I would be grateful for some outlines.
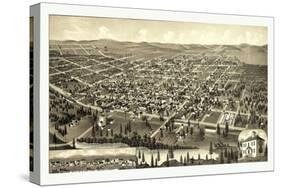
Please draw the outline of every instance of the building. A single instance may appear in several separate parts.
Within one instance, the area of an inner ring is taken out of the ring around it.
[[[98,126],[103,128],[104,126],[105,128],[106,122],[106,117],[103,115],[99,115],[98,117],[98,121],[97,122]]]
[[[252,135],[245,139],[246,140],[241,141],[240,149],[241,149],[242,156],[243,158],[250,157],[257,157],[264,156],[265,151],[264,146],[265,144],[265,140],[258,135],[257,134],[255,131],[252,131]]]

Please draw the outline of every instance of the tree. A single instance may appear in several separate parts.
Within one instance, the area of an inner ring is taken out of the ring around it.
[[[136,167],[138,167],[138,160],[136,160],[135,163]]]
[[[159,160],[155,159],[155,167],[159,166],[158,165],[158,161]]]
[[[224,156],[226,159],[228,155],[228,151],[226,147],[224,150]]]
[[[120,132],[121,136],[123,132],[122,125],[123,124],[120,124]]]
[[[125,129],[125,133],[124,131],[125,135],[127,135],[128,131],[127,132],[128,129],[126,125]]]
[[[100,137],[104,136],[103,135],[102,129],[100,129]]]
[[[190,130],[190,135],[193,135],[193,127],[191,127]]]
[[[96,135],[96,129],[94,125],[92,128],[92,137],[95,137]]]
[[[201,137],[201,139],[204,139],[205,133],[205,127],[200,127],[199,129],[199,133]]]
[[[57,144],[57,138],[56,133],[54,133],[53,138],[54,143]]]
[[[142,163],[146,162],[145,161],[145,156],[143,151],[142,156]]]
[[[172,118],[171,123],[171,129],[174,130],[174,120]]]
[[[227,121],[225,124],[225,136],[228,136],[229,130],[229,125]]]
[[[224,159],[223,150],[221,150],[220,155],[220,163],[223,164],[224,163]]]
[[[259,153],[263,153],[263,147],[262,143],[259,143]]]
[[[212,157],[213,151],[213,146],[212,142],[210,142],[209,153]]]
[[[188,135],[189,131],[189,127],[186,127],[186,132]]]
[[[129,120],[128,125],[128,132],[131,132],[131,120]]]
[[[174,158],[174,153],[173,148],[171,148],[168,150],[169,158]]]
[[[184,165],[187,165],[187,159],[188,158],[184,157]]]
[[[208,154],[206,154],[205,160],[208,161]]]
[[[227,159],[227,163],[231,163],[231,156],[229,152],[228,151]]]
[[[190,161],[191,161],[191,164],[194,164],[194,157],[192,157]]]
[[[115,136],[114,135],[113,129],[111,129],[111,137]]]
[[[183,138],[187,137],[186,136],[186,134],[184,128],[182,132]]]
[[[141,153],[139,149],[138,158],[141,159]]]
[[[157,155],[157,160],[160,161],[160,152],[158,150]]]
[[[146,127],[149,127],[150,126],[148,120],[146,116],[145,115],[146,119],[145,117],[145,123]]]
[[[168,126],[170,134],[172,131],[172,127],[170,126]]]
[[[189,163],[190,157],[189,156],[189,152],[187,152],[186,159],[187,159],[187,163]]]
[[[67,126],[65,124],[64,129],[64,135],[67,135],[68,131],[67,130]]]
[[[222,134],[224,138],[225,136],[226,138],[226,134],[224,129]]]
[[[152,154],[151,157],[151,165],[149,166],[154,167],[154,158]]]
[[[154,146],[156,142],[156,138],[154,137],[153,136],[152,141],[153,146]]]
[[[106,137],[110,136],[109,135],[109,130],[106,130]]]
[[[183,158],[181,154],[180,159],[180,163],[183,164]]]
[[[198,153],[198,160],[202,159],[200,157],[200,153]]]
[[[230,150],[230,156],[231,160],[234,160],[234,153],[232,147]]]
[[[216,128],[217,135],[220,135],[221,133],[220,129],[220,125],[218,123],[217,126],[217,130]]]
[[[76,142],[74,137],[73,139],[73,143],[72,141],[73,147],[75,150],[76,148]]]
[[[167,154],[166,159],[167,166],[169,166],[169,154]]]

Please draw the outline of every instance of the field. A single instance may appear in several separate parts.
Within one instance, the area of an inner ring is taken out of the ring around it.
[[[187,136],[182,140],[179,141],[179,144],[187,144],[198,147],[198,148],[208,150],[211,142],[214,144],[221,142],[225,143],[223,144],[227,144],[230,146],[236,147],[237,145],[237,143],[238,135],[232,134],[234,135],[229,135],[228,137],[218,136],[215,132],[209,131],[205,133],[204,139],[202,139],[195,134],[191,136]]]
[[[216,124],[218,121],[221,115],[221,112],[211,112],[204,120],[204,122],[207,122]]]
[[[114,121],[105,125],[102,130],[100,130],[97,134],[97,138],[106,136],[108,134],[107,138],[108,137],[113,137],[109,131],[113,130],[113,134],[120,134],[118,133],[124,134],[129,137],[133,135],[134,132],[137,132],[140,136],[149,135],[157,129],[161,124],[162,123],[158,120],[160,119],[153,118],[149,120],[149,125],[147,125],[145,120],[131,118],[129,114],[125,115],[124,113],[118,112],[109,112],[107,115],[111,117],[109,118],[114,120]],[[127,132],[125,131],[126,127],[129,123],[131,126],[131,130]],[[92,131],[89,131],[88,133],[83,136],[87,137],[91,137],[92,135]]]

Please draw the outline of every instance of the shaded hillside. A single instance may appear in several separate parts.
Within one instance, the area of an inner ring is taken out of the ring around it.
[[[267,46],[256,46],[241,44],[243,45],[232,45],[234,46],[227,45],[223,45],[216,47],[218,48],[213,48],[213,52],[220,55],[227,55],[234,56],[238,57],[241,61],[246,63],[247,64],[251,64],[266,65],[267,63]]]
[[[233,45],[212,45],[190,44],[179,44],[163,43],[159,43],[139,42],[139,43],[124,41],[117,41],[109,39],[99,39],[101,40],[79,41],[68,40],[66,41],[50,41],[50,45],[88,45],[98,49],[104,53],[113,54],[132,54],[138,56],[154,57],[164,55],[174,55],[179,53],[194,54],[219,55],[231,56],[235,56],[239,58],[243,63],[250,64],[267,65],[267,45],[261,46],[255,46],[247,44]]]

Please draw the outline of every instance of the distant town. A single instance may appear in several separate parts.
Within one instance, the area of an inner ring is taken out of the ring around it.
[[[267,114],[267,46],[255,46],[247,44],[235,45],[215,45],[154,43],[142,42],[138,43],[117,41],[106,39],[87,41],[60,41],[50,40],[49,53],[49,125],[50,173],[58,173],[78,171],[117,169],[148,168],[197,165],[207,165],[267,161],[267,129],[268,125]]]

